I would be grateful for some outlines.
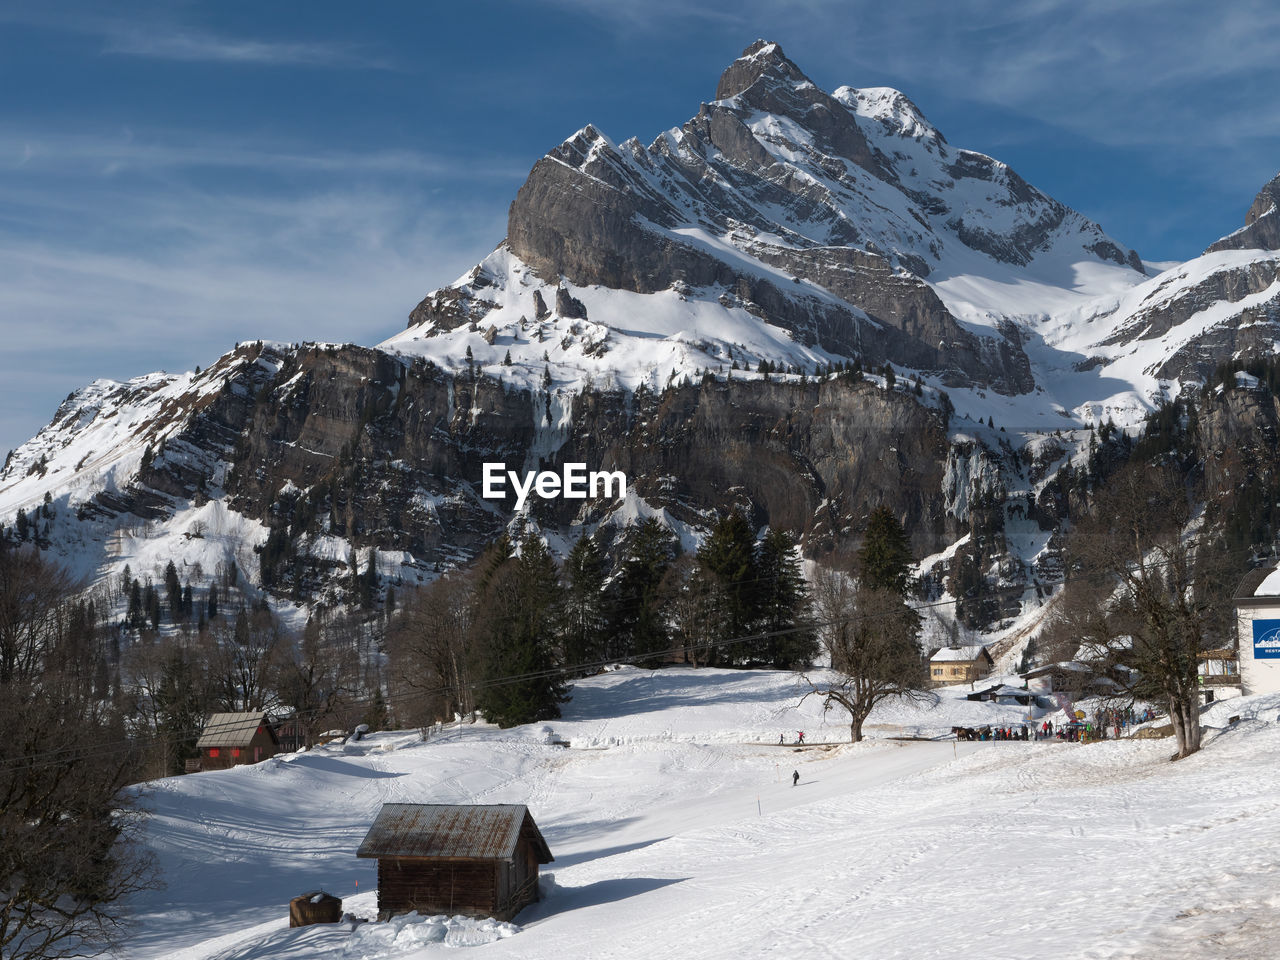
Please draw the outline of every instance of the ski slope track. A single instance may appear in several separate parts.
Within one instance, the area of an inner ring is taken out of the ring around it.
[[[1280,897],[1280,840],[1273,826],[1280,809],[1280,697],[1247,699],[1210,714],[1206,750],[1184,762],[1169,764],[1170,741],[1128,740],[1092,744],[875,740],[849,746],[843,717],[824,714],[794,673],[626,668],[579,682],[560,722],[501,731],[483,724],[454,726],[422,743],[417,733],[380,733],[359,744],[325,747],[248,767],[156,781],[142,791],[153,814],[146,840],[164,868],[167,886],[135,902],[137,932],[120,956],[134,960],[339,960],[452,956],[469,946],[477,957],[564,958],[760,958],[791,954],[888,958],[1208,958],[1270,955]],[[320,887],[343,897],[346,911],[367,918],[375,913],[375,866],[353,854],[382,802],[527,803],[556,857],[543,873],[544,899],[508,923],[440,917],[288,929],[289,898]],[[1020,709],[964,701],[962,690],[943,690],[936,705],[887,704],[873,715],[873,735],[942,736],[952,723],[1016,723]],[[800,728],[816,746],[791,746]],[[571,742],[568,749],[548,744],[550,732]]]

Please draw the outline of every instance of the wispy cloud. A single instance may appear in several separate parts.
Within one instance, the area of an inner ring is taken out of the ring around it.
[[[75,133],[34,130],[0,132],[0,167],[32,174],[118,174],[124,171],[153,172],[168,169],[212,168],[343,175],[373,174],[472,180],[516,180],[527,175],[529,164],[494,153],[480,159],[449,154],[389,149],[363,151],[306,149],[286,144],[243,143],[230,136],[216,137],[171,131],[162,134],[124,129],[114,134]]]
[[[0,21],[98,37],[104,54],[180,62],[198,62],[274,66],[302,66],[319,68],[396,70],[394,61],[365,47],[345,42],[282,40],[233,35],[181,20],[173,4],[143,2],[120,6],[89,3],[52,6],[47,3],[14,1],[0,11]]]
[[[394,69],[390,62],[348,45],[328,43],[273,42],[247,38],[236,38],[185,28],[163,29],[144,29],[116,24],[105,24],[103,53],[183,62],[216,62],[284,66],[295,65],[319,67],[365,69]]]
[[[287,148],[250,150],[189,143],[180,148],[103,145],[85,136],[39,141],[23,167],[16,167],[29,136],[0,141],[0,155],[16,165],[0,178],[0,319],[6,345],[0,357],[0,454],[35,433],[65,394],[96,376],[130,377],[158,368],[176,370],[209,363],[240,339],[378,342],[403,329],[409,309],[430,289],[450,282],[483,257],[504,234],[509,188],[499,188],[488,204],[459,199],[456,188],[466,164],[407,155],[339,154],[317,159]],[[211,157],[222,163],[276,172],[286,157],[285,186],[262,187],[238,168],[216,188],[205,175]],[[111,176],[84,176],[114,163],[121,165]]]
[[[1229,146],[1280,136],[1280,60],[1276,59],[1274,37],[1280,34],[1280,5],[1262,0],[1214,4],[1169,0],[1027,0],[1015,4],[1002,0],[903,0],[890,4],[869,0],[713,0],[695,5],[666,0],[641,5],[617,0],[542,0],[547,6],[571,9],[626,31],[639,31],[659,42],[665,34],[690,28],[693,21],[721,19],[727,29],[740,25],[743,46],[759,35],[778,40],[823,85],[872,85],[890,76],[928,110],[929,91],[1022,112],[1107,145],[1164,147]]]

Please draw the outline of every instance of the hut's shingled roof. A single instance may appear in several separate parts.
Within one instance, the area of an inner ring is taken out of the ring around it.
[[[200,749],[210,747],[244,747],[249,746],[259,727],[266,723],[265,711],[245,713],[217,713],[212,715],[206,724],[203,732],[196,745]]]
[[[383,806],[356,853],[358,857],[396,857],[474,859],[507,859],[513,856],[522,830],[533,845],[540,862],[547,863],[553,859],[544,839],[524,805],[448,805],[389,803]]]

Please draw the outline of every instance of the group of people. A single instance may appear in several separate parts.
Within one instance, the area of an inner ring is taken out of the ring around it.
[[[1098,711],[1092,720],[1079,720],[1055,725],[1052,720],[1046,720],[1038,725],[1023,724],[1014,726],[969,728],[953,726],[952,731],[958,739],[976,741],[1037,741],[1054,739],[1062,741],[1079,742],[1123,736],[1130,726],[1151,721],[1155,718],[1154,710],[1148,708],[1139,712],[1130,707],[1125,709],[1113,708]]]
[[[952,731],[958,739],[973,741],[995,741],[1028,740],[1033,738],[1027,726],[1023,726],[993,727],[986,726],[978,728],[953,727]],[[1038,730],[1034,739],[1040,739]]]

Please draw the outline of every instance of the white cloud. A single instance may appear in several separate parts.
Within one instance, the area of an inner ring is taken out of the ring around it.
[[[97,37],[101,38],[103,54],[173,61],[350,69],[395,70],[393,62],[363,47],[351,43],[311,41],[282,41],[224,34],[180,20],[175,5],[161,2],[144,2],[121,5],[93,3],[52,4],[14,0],[0,10],[0,21]]]
[[[89,138],[56,138],[57,148],[35,146],[25,167],[16,168],[28,139],[17,136],[0,144],[0,158],[11,157],[15,166],[0,184],[0,334],[6,347],[0,354],[0,453],[32,436],[68,392],[96,376],[131,377],[159,367],[174,370],[209,364],[238,340],[257,339],[377,342],[403,328],[408,313],[425,293],[456,278],[485,255],[504,234],[506,205],[515,186],[481,190],[493,200],[467,200],[464,164],[405,154],[307,156],[301,151],[265,147],[255,152],[231,147],[96,144]],[[232,186],[216,189],[184,168],[214,162],[238,168]],[[289,186],[256,187],[257,174],[282,173]],[[122,171],[107,178],[96,173],[114,162]]]
[[[392,69],[389,62],[347,45],[326,43],[271,42],[245,38],[233,38],[187,28],[145,29],[119,24],[107,24],[105,28],[103,53],[186,62],[218,62],[265,65],[298,65],[320,67],[366,69]]]
[[[350,175],[370,174],[477,180],[515,180],[528,174],[528,165],[492,154],[479,159],[403,150],[352,151],[291,148],[285,145],[268,146],[247,144],[225,136],[214,139],[165,130],[163,138],[125,128],[114,136],[53,131],[0,132],[0,171],[7,167],[28,173],[113,176],[126,171],[152,172],[166,168],[213,167],[274,172]]]

